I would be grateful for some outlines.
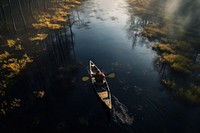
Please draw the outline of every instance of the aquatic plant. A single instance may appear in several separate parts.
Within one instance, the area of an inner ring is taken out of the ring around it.
[[[48,34],[38,34],[34,37],[29,38],[30,41],[41,41],[47,38],[48,36]]]
[[[189,88],[185,90],[183,90],[183,89],[178,92],[177,94],[188,101],[189,102],[193,104],[200,104],[200,86],[194,85],[196,84],[191,84]]]
[[[175,52],[170,44],[166,44],[160,43],[155,45],[154,44],[153,49],[155,49],[162,52],[169,53],[175,53]]]
[[[14,46],[16,43],[16,41],[14,40],[9,39],[8,41],[7,39],[7,45],[10,47]]]
[[[4,61],[3,60],[9,57],[10,56],[9,52],[5,51],[1,54],[0,55],[0,63]]]
[[[155,40],[160,42],[152,47],[152,49],[158,52],[160,59],[157,59],[160,67],[163,67],[159,70],[161,70],[168,75],[170,80],[173,74],[173,81],[167,80],[161,80],[162,84],[167,88],[175,91],[182,90],[179,94],[192,103],[199,103],[199,82],[200,64],[197,62],[195,60],[200,49],[199,44],[199,27],[196,25],[199,19],[196,17],[199,15],[190,15],[193,13],[186,14],[186,16],[190,16],[183,22],[182,20],[184,15],[174,14],[174,12],[167,7],[164,7],[172,1],[166,3],[166,5],[159,1],[147,0],[142,1],[132,0],[128,0],[129,4],[134,7],[130,11],[142,18],[148,19],[146,24],[145,22],[143,29],[140,33],[142,36],[147,37],[150,41]],[[189,81],[186,83],[180,83],[177,74],[183,76]],[[190,82],[197,84],[188,86]],[[187,11],[180,10],[180,12],[186,13]],[[180,8],[174,8],[177,12]],[[184,8],[184,4],[179,6]],[[195,20],[194,24],[190,23]],[[183,90],[178,88],[184,88]],[[158,4],[159,6],[154,5]],[[149,3],[153,3],[152,5]],[[194,17],[195,19],[191,18]]]
[[[1,102],[0,111],[0,115],[5,115],[7,110],[8,110],[8,105],[7,101],[3,100],[5,101]]]
[[[6,115],[6,112],[10,110],[11,109],[17,108],[21,106],[20,103],[21,105],[21,99],[17,98],[15,98],[10,102],[5,101],[7,100],[2,101],[0,105],[0,117],[2,115]]]
[[[166,37],[168,33],[167,29],[166,29],[163,27],[159,27],[158,25],[154,24],[148,24],[141,32],[140,34],[143,36],[148,37],[150,39],[157,39]]]
[[[15,50],[23,50],[23,47],[19,44],[15,46]]]
[[[49,30],[54,30],[61,29],[68,22],[69,16],[69,10],[73,8],[81,2],[74,0],[63,0],[59,1],[55,0],[53,1],[47,2],[45,0],[43,4],[41,1],[33,2],[29,3],[24,2],[21,9],[28,3],[31,8],[28,16],[23,16],[27,14],[22,12],[20,13],[23,17],[23,24],[19,23],[19,24],[14,22],[12,26],[10,26],[12,22],[10,22],[10,14],[5,14],[6,21],[5,22],[5,31],[12,32],[13,29],[19,34],[11,34],[13,38],[7,38],[7,36],[0,34],[0,41],[3,42],[4,49],[1,51],[0,56],[0,98],[1,96],[0,103],[1,107],[0,108],[0,115],[5,115],[11,109],[18,108],[21,104],[21,98],[15,98],[12,100],[5,100],[6,98],[11,96],[7,93],[14,91],[12,90],[8,91],[9,86],[13,83],[12,81],[26,68],[29,63],[33,62],[33,59],[26,52],[26,45],[24,45],[24,42],[29,43],[28,45],[33,44],[31,41],[37,42],[43,40],[48,37]],[[37,91],[36,97],[41,98],[45,96],[45,91]],[[41,3],[45,6],[40,5],[33,7],[34,4],[38,4]],[[24,29],[26,29],[29,33],[25,35]],[[41,32],[40,28],[42,30],[42,34]],[[23,37],[22,34],[20,34],[23,33]]]
[[[174,81],[166,80],[163,79],[161,80],[164,86],[166,87],[170,90],[175,90],[176,88],[176,83]]]
[[[192,62],[190,59],[182,55],[174,54],[165,54],[162,56],[162,60],[167,63],[171,65],[170,66],[173,70],[184,73],[185,74],[191,74],[192,70],[191,68]]]
[[[10,103],[11,107],[10,108],[12,109],[16,107],[20,107],[21,99],[17,98],[14,98],[12,102]]]
[[[43,12],[36,16],[35,17],[37,21],[37,23],[33,23],[32,26],[36,29],[41,29],[45,28],[50,29],[61,29],[63,27],[61,23],[66,23],[68,21],[68,17],[66,16],[69,16],[68,10],[70,10],[70,9],[75,7],[77,5],[73,5],[76,4],[80,4],[80,2],[75,0],[70,0],[68,1],[64,1],[58,4],[56,4],[57,6],[50,8],[48,9],[53,12],[51,13],[47,12]],[[73,2],[74,4],[72,4]]]
[[[19,59],[21,60],[15,58],[11,58],[6,61],[5,60],[3,65],[2,65],[1,69],[4,73],[5,77],[10,78],[14,77],[14,76],[19,74],[20,71],[26,67],[27,63],[29,63],[33,61],[27,54],[24,54],[22,59]]]

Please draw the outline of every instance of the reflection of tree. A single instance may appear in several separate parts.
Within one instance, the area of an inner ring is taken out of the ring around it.
[[[133,47],[138,44],[140,45],[144,45],[145,41],[146,43],[146,38],[142,37],[140,34],[141,30],[148,24],[153,23],[153,21],[152,20],[147,18],[143,18],[134,14],[135,13],[130,13],[130,17],[127,23],[128,26],[127,31],[127,35],[130,40],[132,40],[132,45]]]
[[[72,46],[70,38],[70,34],[69,29],[65,29],[56,32],[49,36],[46,40],[39,43],[40,47],[42,45],[44,52],[38,53],[39,57],[35,57],[34,62],[28,70],[25,70],[18,80],[11,89],[12,94],[20,98],[23,104],[23,106],[17,110],[21,113],[12,112],[19,124],[18,125],[15,130],[21,130],[26,131],[31,128],[37,130],[38,128],[42,128],[46,131],[50,129],[54,129],[56,127],[49,127],[44,123],[49,123],[49,115],[56,110],[64,109],[59,105],[64,105],[65,103],[63,99],[67,98],[67,97],[71,90],[75,87],[76,79],[76,74],[78,66],[73,56],[72,51]],[[4,127],[1,127],[1,131],[9,131],[8,127],[13,127],[13,125],[17,125],[9,117],[5,117],[9,119],[9,123],[5,123]],[[8,93],[8,100],[11,94]],[[4,123],[3,119],[1,119],[0,122]],[[23,116],[25,112],[27,115]],[[53,116],[50,117],[54,120]],[[68,105],[65,105],[67,109]]]
[[[49,127],[44,124],[49,122],[49,114],[60,108],[64,109],[59,105],[65,104],[64,100],[67,96],[73,89],[77,83],[76,79],[76,74],[79,66],[74,56],[73,52],[73,46],[70,32],[68,27],[59,31],[55,31],[54,33],[50,34],[46,40],[41,41],[38,45],[33,48],[27,50],[27,52],[32,53],[32,56],[34,56],[34,61],[29,68],[22,73],[13,86],[9,87],[10,92],[7,92],[6,100],[11,98],[13,96],[20,98],[23,106],[19,108],[17,112],[12,111],[12,116],[15,115],[15,119],[20,125],[16,127],[16,131],[21,130],[25,131],[31,128],[34,129],[41,128],[45,130],[49,130]],[[0,128],[2,132],[10,131],[8,127],[12,127],[16,125],[9,117],[5,117],[10,121]],[[4,119],[0,119],[0,123],[4,123]],[[17,103],[20,100],[16,99]],[[23,116],[25,112],[27,115]],[[43,121],[41,123],[37,121]]]
[[[200,19],[199,15],[200,9],[200,5],[199,0],[172,0],[174,1],[168,0],[151,0],[151,4],[150,2],[149,8],[155,7],[156,6],[161,8],[157,8],[154,12],[154,14],[150,14],[153,16],[154,15],[161,17],[163,21],[162,22],[165,26],[169,27],[174,36],[178,34],[178,36],[180,36],[184,38],[186,36],[192,36],[196,37],[199,36],[199,31],[200,25],[199,27]]]
[[[71,54],[72,52],[74,56],[75,55],[74,50],[73,51],[74,47],[73,34],[71,30],[69,29],[63,29],[63,30],[55,32],[56,33],[52,34],[46,42],[47,43],[46,46],[49,54],[51,58],[52,59],[56,62],[53,62],[57,64],[61,63],[63,64],[64,62],[69,60],[70,59],[72,54]]]
[[[138,29],[147,26],[143,30],[142,35],[147,36],[149,40],[153,40],[157,39],[159,41],[158,44],[153,47],[158,53],[159,56],[155,57],[153,63],[155,69],[159,72],[160,76],[161,82],[164,86],[170,90],[173,90],[174,94],[178,95],[182,97],[192,103],[199,103],[199,96],[198,91],[200,84],[200,73],[200,69],[199,65],[195,61],[197,55],[200,51],[199,39],[200,37],[200,25],[199,27],[200,19],[199,15],[200,9],[200,4],[198,0],[149,0],[148,4],[144,5],[140,4],[139,10],[132,10],[133,17],[131,16],[129,21],[130,25],[128,32],[130,38],[133,39],[133,45],[136,45],[138,42],[137,32],[134,28]],[[134,18],[135,14],[141,18],[142,20],[138,20]],[[149,25],[143,25],[143,20],[148,20],[146,24],[151,24]],[[140,22],[138,27],[138,23],[134,22]],[[153,18],[155,19],[148,19]]]
[[[65,25],[63,29],[48,32],[48,37],[44,40],[36,43],[34,46],[32,41],[23,46],[23,50],[34,59],[33,63],[27,68],[22,71],[18,76],[14,78],[15,82],[8,86],[6,90],[7,91],[4,97],[0,97],[0,105],[5,101],[9,101],[14,97],[20,98],[23,104],[24,104],[21,111],[23,112],[23,108],[28,111],[36,109],[39,112],[40,105],[45,106],[43,101],[50,100],[51,102],[51,97],[58,98],[58,95],[64,94],[62,92],[68,93],[67,91],[74,88],[76,81],[76,73],[78,69],[78,64],[76,60],[74,48],[74,35],[72,29],[73,24],[75,23],[73,19],[73,15],[68,19],[71,19],[70,23]],[[37,10],[37,5],[40,7],[41,11],[43,10],[42,5],[35,3],[42,2],[38,0],[33,3],[32,4],[33,8],[33,12]],[[30,119],[27,121],[32,121],[32,116],[27,116],[31,118],[23,118],[18,121]],[[3,16],[1,11],[0,14],[0,25],[2,24]],[[16,53],[12,53],[13,56],[19,56],[19,51],[14,52]],[[9,23],[9,28],[6,30],[12,30],[12,24]],[[6,112],[9,107],[9,103],[4,103],[8,105],[5,106]],[[24,4],[28,3],[20,3],[24,11]],[[4,39],[4,38],[0,36],[0,41]],[[5,125],[5,129],[8,128],[9,125]],[[48,4],[44,1],[42,1],[45,5]],[[0,106],[0,118],[1,116],[1,108]],[[43,98],[43,100],[38,100],[39,98]],[[41,33],[46,31],[40,30]],[[17,98],[15,101],[20,102]],[[26,0],[18,0],[21,2]],[[7,20],[9,16],[6,16],[6,20]],[[58,94],[54,97],[54,93]],[[21,59],[19,62],[22,64]],[[29,125],[26,126],[31,126],[30,122]],[[4,131],[4,127],[3,129],[0,131]],[[26,21],[28,19],[25,17]],[[19,28],[19,25],[16,26]],[[30,0],[29,2],[33,2]],[[39,106],[37,105],[39,102]]]
[[[154,67],[159,73],[161,77],[161,79],[165,79],[166,80],[170,79],[171,75],[170,77],[170,70],[169,65],[165,64],[167,63],[162,62],[162,60],[160,56],[156,56],[155,58],[154,56],[154,60],[153,63]]]
[[[1,8],[0,17],[0,21],[1,27],[0,26],[1,31],[2,29],[6,31],[15,31],[20,30],[23,28],[27,29],[30,24],[30,20],[32,20],[34,19],[34,15],[36,15],[36,12],[43,11],[45,11],[47,8],[48,7],[52,6],[53,3],[49,0],[50,1],[44,0],[37,1],[29,0],[1,0],[0,3],[0,10]],[[6,29],[3,28],[5,27]]]

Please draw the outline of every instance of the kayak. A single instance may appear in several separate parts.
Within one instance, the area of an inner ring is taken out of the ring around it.
[[[89,70],[89,72],[92,84],[96,93],[105,106],[105,107],[109,109],[110,113],[112,109],[111,94],[110,89],[105,77],[103,80],[103,83],[101,84],[97,83],[94,77],[92,76],[96,74],[97,70],[101,72],[99,68],[91,61],[89,61],[90,72]]]

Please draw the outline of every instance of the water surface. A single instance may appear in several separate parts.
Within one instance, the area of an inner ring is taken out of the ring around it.
[[[145,23],[149,23],[148,21],[134,15],[129,12],[129,6],[125,0],[86,0],[83,4],[73,11],[74,18],[76,21],[72,28],[74,40],[67,36],[68,31],[64,30],[53,33],[49,38],[38,45],[42,47],[45,52],[36,59],[29,69],[23,72],[19,80],[15,82],[13,87],[17,96],[24,97],[21,108],[12,114],[3,119],[0,126],[4,132],[59,132],[88,133],[92,132],[99,133],[108,133],[112,132],[121,133],[125,132],[148,133],[162,132],[171,133],[175,133],[179,132],[186,133],[199,133],[200,129],[198,124],[200,123],[200,108],[186,105],[182,103],[177,99],[161,85],[159,72],[155,68],[155,61],[157,54],[150,49],[154,42],[149,42],[147,38],[139,36],[138,33]],[[89,60],[92,60],[105,74],[116,73],[116,78],[108,80],[112,94],[113,114],[109,120],[106,114],[95,94],[90,82],[84,82],[80,80],[84,76],[88,76],[88,68]],[[45,91],[44,97],[33,102],[35,98],[34,93],[29,92],[36,92],[41,89]],[[17,92],[20,90],[23,94]]]
[[[87,68],[88,62],[90,60],[94,61],[104,72],[108,74],[112,72],[116,73],[116,79],[108,79],[113,96],[114,113],[111,122],[110,122],[102,128],[102,124],[107,123],[106,119],[97,119],[88,115],[88,123],[86,131],[89,131],[94,128],[100,132],[106,131],[107,132],[162,132],[189,132],[191,131],[196,132],[200,131],[197,123],[200,122],[199,118],[199,108],[189,107],[181,103],[177,100],[161,85],[159,72],[156,71],[154,62],[157,56],[155,52],[151,50],[153,42],[149,42],[147,38],[142,37],[138,35],[138,31],[140,31],[144,24],[144,21],[148,24],[148,20],[143,21],[140,17],[132,15],[128,12],[129,6],[125,0],[113,0],[109,1],[103,0],[97,0],[93,1],[87,0],[80,8],[79,6],[81,23],[77,24],[73,29],[75,36],[75,51],[77,59],[82,61],[85,67]],[[95,112],[96,116],[103,116],[102,112]],[[91,85],[88,84],[85,89],[90,89]],[[86,106],[95,106],[88,103]],[[83,72],[83,74],[87,75],[87,71]],[[80,24],[87,24],[83,26]],[[91,109],[89,112],[93,113]]]

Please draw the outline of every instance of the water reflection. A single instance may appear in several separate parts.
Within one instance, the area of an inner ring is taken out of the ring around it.
[[[65,29],[58,31],[51,34],[46,40],[39,43],[42,47],[45,52],[40,55],[40,57],[36,59],[36,67],[35,65],[33,66],[37,69],[34,69],[28,72],[28,75],[32,77],[27,77],[27,79],[34,80],[31,82],[37,82],[39,81],[38,85],[42,85],[44,86],[40,88],[48,88],[50,87],[47,87],[51,85],[52,77],[53,79],[64,80],[69,81],[70,84],[75,84],[75,80],[76,80],[73,74],[78,68],[77,64],[76,63],[76,57],[74,52],[74,48],[73,33],[72,35],[69,29]],[[34,83],[32,84],[36,85],[38,84]],[[44,82],[46,81],[47,83]]]
[[[39,53],[33,65],[29,69],[25,71],[21,78],[13,88],[21,88],[16,90],[15,94],[19,94],[23,99],[23,108],[13,117],[10,116],[2,125],[9,125],[9,127],[4,127],[0,125],[4,131],[11,132],[31,131],[32,132],[103,132],[107,133],[114,132],[149,132],[186,132],[189,130],[188,123],[191,123],[191,127],[194,127],[194,132],[197,133],[199,128],[195,123],[199,123],[198,110],[188,109],[180,104],[175,102],[173,98],[164,90],[160,84],[159,75],[155,69],[157,69],[161,74],[166,75],[165,70],[165,66],[159,66],[156,54],[149,48],[151,44],[147,39],[139,35],[140,30],[146,25],[150,23],[154,23],[154,21],[133,15],[129,16],[124,7],[121,7],[122,3],[125,5],[123,0],[114,1],[110,1],[108,5],[115,9],[103,8],[103,7],[108,1],[93,1],[89,0],[82,6],[86,11],[77,12],[75,9],[71,24],[75,24],[71,29],[65,29],[53,33],[44,41],[37,45],[42,47],[42,53]],[[111,121],[107,121],[105,114],[96,96],[90,83],[82,83],[80,77],[87,75],[88,60],[92,59],[97,62],[98,66],[107,72],[112,71],[116,73],[116,79],[108,80],[113,96],[113,116]],[[104,21],[90,16],[95,10],[101,18],[106,18]],[[82,66],[77,60],[83,61]],[[91,30],[86,30],[89,26]],[[192,116],[186,119],[186,116]],[[111,5],[116,2],[115,6]],[[195,117],[195,121],[191,120]],[[39,95],[39,98],[34,95]],[[101,10],[95,8],[102,8]]]
[[[131,10],[133,8],[130,8],[129,11],[130,12],[128,21],[127,22],[128,27],[127,28],[127,35],[130,40],[132,40],[132,44],[133,48],[138,44],[141,45],[150,46],[146,44],[149,44],[149,40],[145,37],[142,37],[141,34],[140,34],[144,27],[148,25],[149,24],[156,24],[157,22],[152,20],[151,18],[142,16],[138,16],[134,14]]]
[[[14,84],[10,87],[7,95],[10,97],[7,97],[8,100],[14,96],[20,98],[22,102],[20,103],[22,104],[20,108],[16,110],[13,110],[11,114],[8,113],[4,121],[3,117],[0,122],[5,126],[0,125],[1,131],[4,132],[9,132],[16,131],[14,132],[29,131],[30,128],[32,132],[41,130],[45,132],[48,131],[55,131],[55,124],[56,126],[59,118],[60,120],[62,116],[65,116],[63,111],[59,110],[65,110],[67,114],[66,108],[62,109],[66,102],[62,102],[67,96],[74,88],[77,84],[77,76],[76,74],[79,69],[79,64],[76,60],[76,57],[74,51],[74,47],[73,34],[71,34],[69,27],[61,30],[51,33],[48,38],[40,42],[35,46],[30,47],[33,50],[27,49],[26,52],[30,52],[34,60],[34,62],[27,69],[23,71]],[[59,129],[68,125],[61,123],[57,125]],[[57,115],[59,111],[62,115],[57,116],[52,116],[52,114]],[[53,126],[48,127],[52,124]],[[70,107],[70,105],[67,106]]]

